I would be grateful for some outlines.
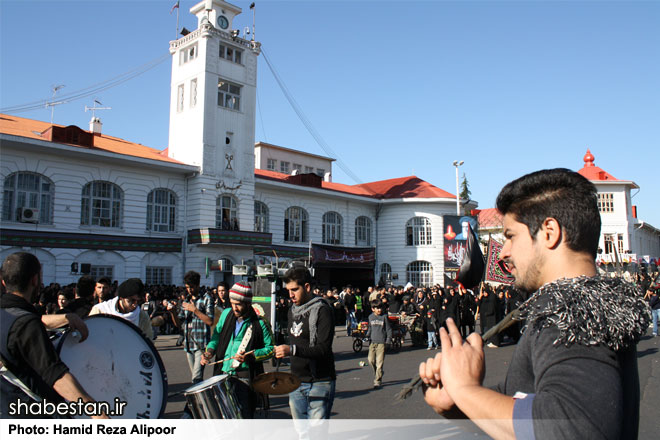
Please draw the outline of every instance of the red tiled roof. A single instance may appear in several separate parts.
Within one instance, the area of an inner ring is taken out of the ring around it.
[[[385,180],[356,185],[349,185],[331,182],[321,181],[321,188],[356,195],[384,199],[409,198],[455,198],[455,196],[422,180],[415,176],[405,177]],[[255,169],[255,174],[257,177],[290,183],[294,176],[278,172],[260,169]]]
[[[617,181],[620,179],[617,179],[610,174],[606,172],[599,167],[595,166],[594,161],[595,159],[589,149],[588,149],[583,159],[584,161],[584,167],[577,172],[582,175],[582,176],[592,181]]]
[[[404,177],[384,180],[357,185],[355,186],[360,187],[385,199],[406,198],[455,198],[456,196],[435,186],[415,176]]]
[[[503,217],[497,208],[479,209],[478,216],[478,222],[480,228],[502,228],[502,223]]]
[[[135,143],[130,142],[123,139],[102,134],[94,134],[93,146],[89,147],[75,144],[66,144],[83,149],[104,151],[114,153],[130,156],[167,162],[179,164],[183,163],[168,157],[166,152]],[[52,126],[59,127],[63,126],[46,122],[40,121],[4,114],[0,114],[0,133],[45,141],[49,141],[48,137],[41,135],[49,130]]]

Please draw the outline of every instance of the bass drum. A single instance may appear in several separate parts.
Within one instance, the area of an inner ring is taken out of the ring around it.
[[[62,360],[87,392],[97,401],[109,402],[111,412],[116,399],[126,403],[122,415],[113,415],[112,418],[140,419],[147,418],[161,418],[165,410],[168,384],[166,372],[162,361],[153,343],[142,334],[138,327],[120,317],[101,314],[84,318],[89,331],[89,337],[81,343],[71,332],[67,332],[56,341],[56,349]]]

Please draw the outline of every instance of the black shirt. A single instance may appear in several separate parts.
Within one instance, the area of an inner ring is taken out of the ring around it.
[[[333,312],[330,306],[321,299],[315,299],[324,303],[318,312],[316,345],[310,347],[309,314],[305,314],[298,319],[294,319],[293,308],[289,308],[288,321],[291,346],[296,345],[291,357],[291,372],[303,382],[310,382],[334,380],[336,376],[332,346],[334,335],[334,325]]]
[[[37,314],[36,309],[23,298],[8,292],[0,297],[0,308],[17,308],[31,313],[17,318],[8,335],[2,334],[0,337],[7,338],[7,350],[14,357],[15,365],[7,365],[8,369],[13,373],[34,392],[49,401],[58,402],[63,400],[53,388],[53,384],[67,372],[68,368],[61,360],[49,338],[45,327],[41,321],[41,317]]]

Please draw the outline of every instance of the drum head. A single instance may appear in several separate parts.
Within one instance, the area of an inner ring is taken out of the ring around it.
[[[81,343],[68,332],[60,338],[56,348],[62,360],[88,393],[97,401],[109,402],[111,411],[116,398],[126,403],[122,416],[112,416],[112,418],[160,418],[165,410],[167,395],[167,377],[163,363],[153,343],[145,337],[137,327],[130,322],[115,316],[100,314],[87,317],[85,322],[89,330],[89,337]]]
[[[193,394],[201,390],[204,390],[213,386],[217,383],[227,380],[228,376],[229,375],[223,374],[222,375],[214,376],[198,383],[193,385],[185,390],[184,391],[184,395]]]

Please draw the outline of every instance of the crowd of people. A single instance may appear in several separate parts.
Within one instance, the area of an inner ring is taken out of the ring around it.
[[[349,337],[360,322],[369,320],[370,360],[374,370],[374,387],[381,385],[385,346],[393,340],[388,317],[394,315],[403,322],[417,323],[426,335],[427,350],[442,347],[442,351],[418,366],[427,404],[447,417],[468,417],[494,437],[535,434],[551,438],[562,432],[577,438],[601,429],[628,438],[636,437],[639,412],[638,374],[634,347],[652,322],[653,336],[657,336],[660,316],[660,276],[657,269],[643,273],[614,272],[600,273],[594,262],[599,233],[599,217],[593,185],[570,170],[557,169],[535,172],[507,185],[498,196],[498,208],[504,215],[505,244],[501,256],[515,279],[515,285],[494,285],[483,282],[472,290],[457,285],[424,287],[379,286],[362,289],[351,286],[323,291],[313,286],[312,276],[305,266],[294,266],[283,276],[283,287],[276,304],[275,334],[253,303],[252,286],[243,282],[202,287],[200,274],[191,270],[184,275],[183,286],[148,286],[135,277],[120,283],[104,278],[81,277],[75,284],[41,286],[41,263],[30,253],[20,252],[8,256],[2,266],[2,342],[0,349],[4,365],[32,391],[55,401],[80,399],[86,403],[94,400],[70,374],[48,340],[46,328],[69,325],[85,339],[88,331],[81,318],[98,313],[111,314],[134,323],[146,337],[155,338],[159,332],[180,334],[177,343],[185,351],[193,383],[202,382],[204,367],[215,363],[214,374],[224,373],[234,378],[243,417],[253,417],[258,397],[251,385],[266,360],[290,358],[291,371],[302,384],[288,395],[293,418],[329,419],[337,386],[333,347],[336,325],[344,325]],[[495,391],[482,386],[485,365],[482,344],[496,348],[505,336],[517,345],[506,379]],[[516,325],[484,342],[474,330],[482,335],[504,316],[518,308],[524,328]],[[581,217],[561,207],[569,198],[588,213]],[[557,421],[573,411],[587,416]],[[6,381],[2,382],[4,395],[13,396],[16,390],[5,391]],[[602,387],[603,382],[622,386]]]
[[[439,328],[446,327],[446,319],[452,317],[464,338],[476,330],[483,334],[528,298],[527,294],[511,285],[483,282],[473,289],[466,289],[460,285],[421,287],[407,289],[403,286],[371,286],[364,290],[350,285],[325,289],[313,288],[313,295],[322,297],[332,306],[335,324],[346,327],[346,334],[350,336],[360,322],[367,320],[372,311],[371,303],[376,299],[380,300],[386,313],[400,315],[404,320],[404,324],[415,321],[423,324],[424,334],[435,333],[435,339],[429,334],[429,348],[438,348],[437,335]],[[118,282],[103,276],[97,280],[85,274],[75,283],[64,286],[54,283],[42,287],[36,307],[40,314],[64,314],[75,311],[81,317],[87,316],[94,305],[117,298]],[[141,305],[153,324],[153,339],[160,335],[180,334],[176,346],[182,346],[185,337],[180,321],[184,314],[183,304],[192,297],[184,282],[184,285],[144,285],[145,298]],[[621,277],[635,284],[646,300],[651,302],[660,289],[660,272],[654,270],[647,272],[609,272],[609,277]],[[230,307],[229,288],[223,281],[215,286],[200,286],[195,298],[201,298],[209,308],[208,313],[212,318],[215,310],[221,311]],[[275,340],[281,341],[280,333],[286,333],[288,310],[292,304],[284,287],[276,299]],[[499,347],[505,338],[515,343],[520,337],[520,324],[515,324],[504,333],[496,335],[486,342],[489,347]]]

